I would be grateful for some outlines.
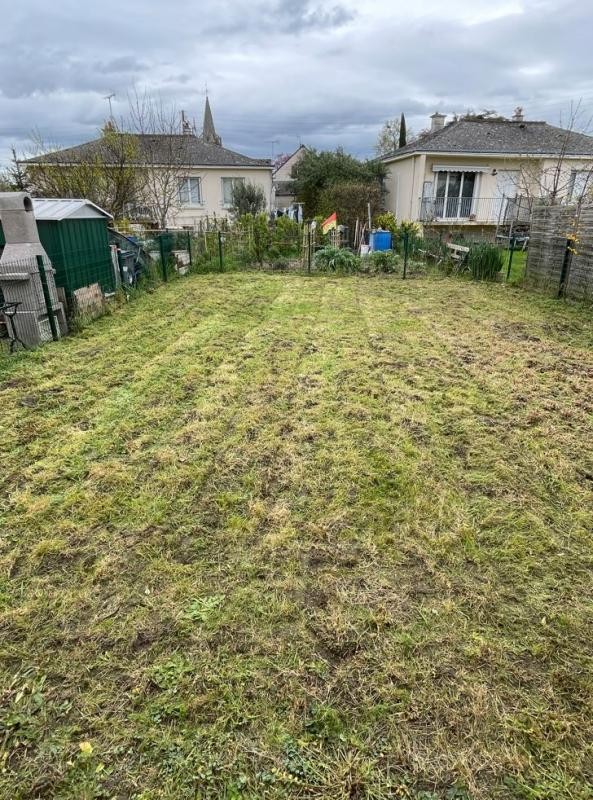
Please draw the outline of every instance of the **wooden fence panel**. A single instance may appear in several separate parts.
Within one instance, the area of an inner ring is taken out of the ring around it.
[[[526,285],[556,295],[563,289],[564,295],[577,299],[586,299],[593,296],[593,205],[580,207],[560,205],[552,206],[534,206],[532,214],[529,245],[525,279]],[[567,270],[562,288],[562,274],[568,246],[570,255],[566,263]]]

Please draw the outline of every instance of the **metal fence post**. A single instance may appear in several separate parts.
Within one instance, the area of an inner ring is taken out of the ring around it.
[[[510,278],[513,258],[514,250],[516,241],[514,235],[510,240],[510,249],[506,279],[507,283]]]
[[[124,266],[122,253],[121,248],[117,247],[117,257],[120,279],[121,286],[124,286],[126,283]]]
[[[219,229],[218,234],[218,243],[219,263],[219,267],[221,273],[224,269],[223,254],[222,237],[222,233]]]
[[[166,282],[168,281],[167,263],[167,259],[165,255],[164,241],[163,234],[159,234],[159,247],[161,260],[162,274],[163,281]]]
[[[189,257],[189,265],[191,268],[192,264],[192,252],[191,239],[191,235],[190,231],[188,231],[187,236],[187,245]]]
[[[572,256],[572,243],[570,239],[566,239],[566,245],[561,272],[558,294],[558,298],[562,298],[565,294],[567,278],[569,273]]]
[[[403,275],[403,279],[406,279],[407,271],[408,258],[409,246],[409,232],[405,231],[403,236],[404,246],[404,254]]]
[[[36,258],[44,299],[53,340],[56,341],[60,338],[56,322],[50,293],[47,281],[47,278],[43,261],[43,256],[37,254]]]

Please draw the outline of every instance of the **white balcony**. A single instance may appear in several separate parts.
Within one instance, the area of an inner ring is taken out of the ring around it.
[[[512,221],[521,223],[528,222],[531,209],[531,200],[522,196],[513,198],[503,196],[494,198],[466,197],[449,197],[419,198],[419,220],[425,223],[460,224],[507,224]]]

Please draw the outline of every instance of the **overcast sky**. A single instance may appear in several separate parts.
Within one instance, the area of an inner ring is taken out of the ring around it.
[[[321,148],[343,147],[357,156],[370,155],[382,121],[405,111],[409,126],[417,130],[428,125],[428,115],[437,109],[449,113],[490,108],[508,116],[521,104],[528,119],[545,119],[556,124],[572,102],[582,98],[584,124],[593,110],[592,0],[336,0],[166,0],[103,0],[94,3],[77,0],[0,0],[0,163],[6,161],[11,144],[23,148],[32,129],[38,129],[44,138],[64,146],[94,138],[108,115],[107,93],[115,92],[114,113],[124,114],[127,94],[133,86],[153,92],[201,122],[206,84],[216,125],[226,147],[264,157],[294,150],[300,142]]]

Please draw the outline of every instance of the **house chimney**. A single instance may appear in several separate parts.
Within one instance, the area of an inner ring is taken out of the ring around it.
[[[433,133],[443,128],[445,124],[446,115],[436,112],[430,117],[431,121],[431,125],[430,132]]]
[[[517,106],[515,110],[513,115],[512,120],[516,122],[523,122],[524,120],[523,108],[521,106]]]
[[[193,132],[192,127],[190,123],[186,118],[184,110],[181,110],[182,130],[183,134],[191,135]]]

